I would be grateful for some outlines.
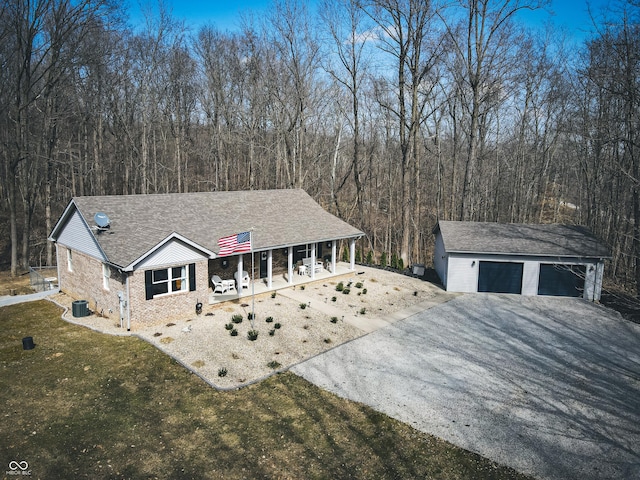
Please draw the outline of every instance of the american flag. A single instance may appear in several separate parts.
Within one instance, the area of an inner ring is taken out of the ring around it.
[[[251,236],[250,232],[242,232],[231,236],[223,237],[218,240],[219,250],[219,256],[226,256],[235,253],[245,253],[251,251]]]

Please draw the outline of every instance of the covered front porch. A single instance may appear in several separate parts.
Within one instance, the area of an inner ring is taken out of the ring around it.
[[[307,283],[349,273],[355,269],[355,239],[351,237],[348,241],[348,262],[338,262],[338,240],[299,245],[291,245],[286,247],[253,252],[243,255],[235,255],[213,259],[209,263],[210,292],[208,304],[213,304],[236,299],[254,294],[258,294]]]
[[[348,274],[354,271],[348,262],[336,262],[335,273],[323,268],[323,271],[317,271],[314,278],[307,274],[300,274],[295,270],[293,274],[290,282],[286,273],[272,278],[271,287],[268,286],[266,278],[255,278],[255,281],[250,282],[248,287],[242,289],[241,294],[236,290],[228,291],[224,293],[213,293],[211,287],[209,295],[208,302],[211,305],[234,300],[241,298],[251,297],[253,294],[257,295],[295,286],[302,285],[320,280],[323,280]]]

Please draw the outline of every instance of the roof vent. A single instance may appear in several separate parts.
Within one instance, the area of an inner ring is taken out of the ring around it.
[[[99,231],[101,231],[109,228],[110,226],[110,221],[108,217],[105,213],[101,212],[99,212],[94,215],[94,220],[96,224]]]

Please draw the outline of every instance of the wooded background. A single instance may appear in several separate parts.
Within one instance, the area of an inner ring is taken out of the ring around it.
[[[244,16],[239,31],[222,31],[211,25],[193,31],[161,5],[148,11],[142,24],[128,25],[126,11],[113,0],[10,0],[0,6],[0,151],[1,165],[0,264],[16,273],[29,265],[51,265],[55,258],[46,237],[72,196],[286,188],[303,188],[325,208],[367,233],[357,248],[376,262],[394,256],[406,267],[416,262],[430,264],[433,245],[432,229],[438,219],[513,222],[559,222],[586,225],[610,247],[614,259],[606,265],[609,280],[635,294],[640,290],[640,4],[637,0],[616,2],[606,11],[593,11],[593,32],[578,46],[552,25],[535,31],[521,23],[522,11],[546,7],[540,1],[464,0],[442,3],[425,0],[323,0],[313,12],[304,1],[276,0],[265,17]]]

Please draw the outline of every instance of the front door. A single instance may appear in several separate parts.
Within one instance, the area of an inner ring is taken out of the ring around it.
[[[267,270],[267,258],[268,252],[264,251],[263,251],[261,252],[260,253],[260,268],[259,266],[260,273],[259,271],[260,278],[267,278],[268,273]]]

